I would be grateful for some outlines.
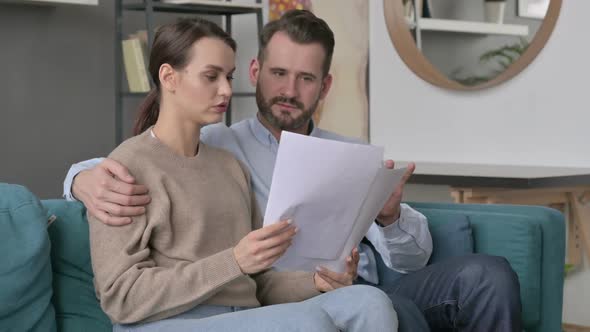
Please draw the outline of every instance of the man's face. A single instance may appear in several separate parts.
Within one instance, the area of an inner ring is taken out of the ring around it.
[[[294,43],[284,32],[277,32],[268,43],[263,64],[254,59],[250,68],[250,79],[256,86],[256,99],[260,114],[274,129],[281,130],[296,131],[301,128],[306,127],[317,107],[320,100],[324,98],[330,87],[332,79],[330,75],[323,76],[322,68],[325,57],[325,51],[319,43],[305,44]]]

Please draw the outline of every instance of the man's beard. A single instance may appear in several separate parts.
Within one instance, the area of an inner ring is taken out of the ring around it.
[[[307,125],[316,109],[319,102],[319,98],[307,109],[305,109],[305,105],[296,99],[294,98],[289,98],[281,96],[273,97],[267,102],[263,93],[259,81],[256,88],[256,100],[259,112],[270,125],[275,128],[281,130],[293,131],[300,128],[305,125]],[[285,111],[286,115],[277,117],[273,113],[271,107],[278,103],[293,105],[303,112],[297,118],[292,118],[290,112]]]

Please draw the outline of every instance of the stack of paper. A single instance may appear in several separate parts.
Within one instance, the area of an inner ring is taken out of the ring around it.
[[[283,131],[281,137],[264,222],[264,226],[283,220],[291,218],[299,230],[291,246],[283,256],[276,262],[275,267],[281,270],[302,270],[313,271],[319,265],[327,267],[334,271],[341,272],[345,271],[345,259],[362,239],[403,176],[405,169],[393,170],[383,167],[383,148],[369,145],[347,143],[295,134]]]

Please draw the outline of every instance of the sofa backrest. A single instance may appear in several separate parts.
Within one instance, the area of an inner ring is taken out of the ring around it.
[[[67,202],[63,200],[46,200],[42,202],[50,215],[55,215],[57,218],[48,229],[52,245],[51,260],[53,268],[54,288],[53,303],[55,307],[58,330],[62,332],[86,331],[90,332],[111,331],[112,326],[106,314],[101,310],[93,285],[93,275],[90,256],[89,234],[85,208],[82,204],[75,202]]]
[[[56,331],[56,325],[53,306],[51,302],[52,292],[52,277],[50,259],[50,242],[47,233],[47,217],[38,199],[28,190],[22,186],[0,183],[0,252],[2,256],[0,267],[0,331]]]

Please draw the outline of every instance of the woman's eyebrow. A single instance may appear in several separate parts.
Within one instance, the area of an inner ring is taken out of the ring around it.
[[[224,70],[221,66],[210,64],[209,64],[205,66],[206,69],[210,69],[221,72],[224,72]],[[231,72],[235,70],[236,68],[234,67],[227,72]]]

